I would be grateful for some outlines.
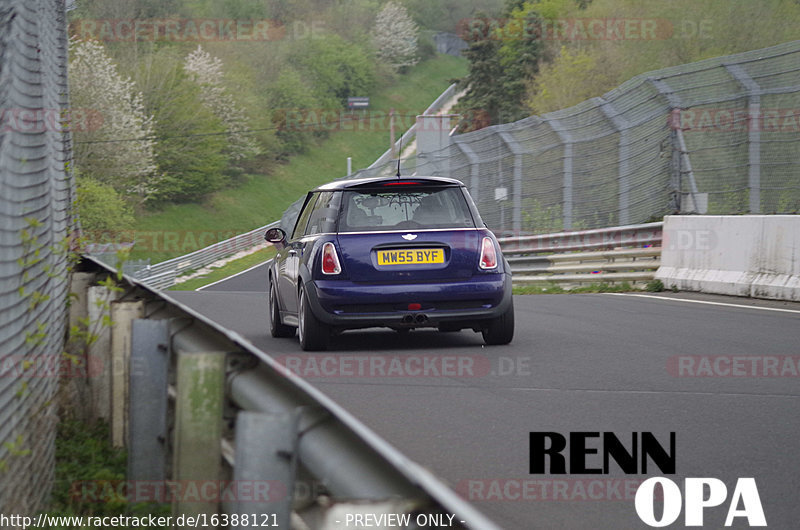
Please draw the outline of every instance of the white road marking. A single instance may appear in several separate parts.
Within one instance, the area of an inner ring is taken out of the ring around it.
[[[708,301],[682,298],[665,297],[653,295],[626,293],[602,293],[604,294],[618,296],[632,296],[662,300],[683,302],[703,304],[738,308],[780,312],[796,313],[800,313],[800,310],[755,306]]]
[[[271,259],[266,261],[265,261],[247,269],[232,275],[222,279],[200,287],[194,290],[196,291],[200,291],[206,288],[226,281],[255,269],[262,266],[267,265],[273,260]]]

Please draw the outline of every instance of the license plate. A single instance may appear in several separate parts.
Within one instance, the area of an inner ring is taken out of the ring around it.
[[[377,251],[377,259],[378,265],[386,266],[391,265],[435,264],[440,264],[444,263],[444,249],[396,249],[394,250],[381,250]]]

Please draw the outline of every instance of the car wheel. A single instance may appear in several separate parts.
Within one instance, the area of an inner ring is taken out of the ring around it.
[[[488,327],[482,331],[483,338],[487,345],[504,345],[510,343],[513,338],[514,332],[514,310],[512,304],[504,314],[490,321]]]
[[[305,351],[315,351],[327,349],[330,334],[328,326],[318,320],[312,310],[305,291],[305,288],[301,286],[299,294],[298,328],[298,332],[301,348]]]
[[[277,297],[276,288],[274,284],[270,281],[269,294],[269,318],[271,337],[281,338],[292,337],[295,335],[295,328],[291,326],[285,325],[281,322],[279,308],[277,304]]]

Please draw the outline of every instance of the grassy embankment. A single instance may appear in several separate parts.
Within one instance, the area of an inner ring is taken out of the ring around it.
[[[135,230],[151,232],[172,231],[180,233],[191,231],[197,240],[202,232],[217,233],[227,231],[245,232],[279,218],[285,209],[310,188],[342,176],[346,173],[346,157],[352,157],[354,170],[367,166],[389,147],[389,132],[385,125],[387,120],[383,119],[365,128],[374,130],[344,130],[331,132],[328,138],[311,147],[306,153],[295,156],[286,164],[276,167],[272,174],[267,176],[254,176],[240,186],[215,193],[201,203],[171,205],[158,212],[145,214],[137,218]],[[422,112],[448,85],[451,79],[463,76],[466,72],[466,60],[449,56],[438,56],[412,68],[408,74],[398,77],[395,83],[371,95],[371,112],[375,115],[393,108],[398,112],[409,115]],[[186,244],[180,237],[177,247],[158,252],[134,250],[133,258],[150,258],[153,263],[192,251],[190,239]],[[413,118],[403,118],[407,124],[413,123]]]

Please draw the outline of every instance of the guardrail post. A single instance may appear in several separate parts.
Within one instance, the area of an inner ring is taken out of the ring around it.
[[[87,309],[89,320],[89,332],[94,341],[89,349],[87,370],[90,390],[92,417],[98,419],[111,420],[111,388],[112,362],[111,347],[110,304],[116,294],[106,287],[102,286],[93,286],[88,289]]]
[[[69,307],[69,327],[80,326],[80,319],[85,318],[88,314],[88,291],[91,284],[95,281],[96,273],[74,272],[70,275],[70,293],[75,296],[71,301]]]
[[[382,500],[399,496],[411,499],[418,498],[419,492],[413,486],[409,487],[399,478],[397,469],[390,469],[379,465],[376,453],[340,425],[325,420],[328,414],[324,409],[311,406],[299,406],[280,392],[278,386],[269,384],[271,372],[262,367],[233,374],[230,378],[230,398],[237,405],[246,410],[264,412],[272,415],[299,414],[298,430],[304,432],[298,441],[298,459],[313,475],[321,479],[332,496],[342,498],[351,498],[363,500]]]
[[[169,320],[142,320],[132,321],[131,352],[129,370],[130,374],[128,448],[128,480],[134,484],[138,481],[162,481],[166,478],[167,466],[167,414],[169,358]]]
[[[225,361],[225,352],[189,352],[178,349],[177,356],[175,415],[173,450],[173,469],[172,478],[180,484],[190,484],[194,481],[202,481],[197,490],[203,481],[219,481],[221,468],[221,448]],[[209,499],[193,500],[188,497],[179,496],[173,503],[173,514],[178,515],[196,516],[202,514],[212,515],[218,512],[218,503]]]
[[[111,423],[112,446],[117,447],[122,447],[126,444],[129,386],[129,362],[131,347],[132,320],[144,317],[144,301],[138,300],[136,301],[119,301],[111,304],[111,319],[112,323],[111,340]]]
[[[240,411],[237,416],[234,479],[238,492],[247,491],[252,493],[252,497],[238,496],[234,513],[239,514],[241,524],[232,528],[262,528],[265,522],[277,528],[290,528],[290,522],[297,458],[297,435],[298,415],[293,413],[279,414]],[[258,517],[255,521],[253,517],[244,517],[254,514]]]

